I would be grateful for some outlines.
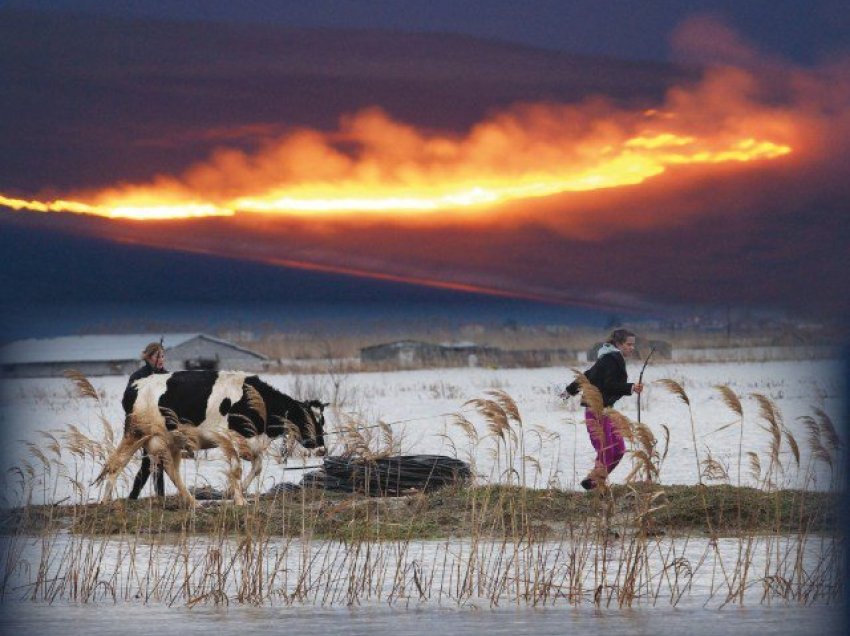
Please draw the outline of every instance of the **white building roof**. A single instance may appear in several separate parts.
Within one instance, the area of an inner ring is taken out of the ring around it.
[[[0,348],[0,362],[7,364],[16,364],[115,361],[139,360],[143,349],[149,342],[157,342],[162,338],[166,351],[195,338],[200,338],[228,346],[263,360],[266,357],[217,338],[196,332],[192,333],[108,335],[69,336],[45,339],[29,339],[16,341]]]
[[[384,343],[364,347],[360,350],[382,349],[384,348],[395,349],[399,349],[413,347],[436,347],[433,344],[414,340],[402,340]]]

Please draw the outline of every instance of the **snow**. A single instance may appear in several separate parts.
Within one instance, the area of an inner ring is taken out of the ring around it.
[[[300,399],[317,398],[336,403],[327,410],[327,431],[338,431],[345,422],[353,422],[377,444],[383,436],[377,422],[390,424],[398,453],[447,454],[472,462],[482,481],[501,481],[521,475],[528,486],[574,489],[594,462],[578,397],[565,402],[558,396],[574,375],[569,368],[554,367],[533,369],[450,368],[391,372],[263,375],[270,384]],[[727,467],[730,483],[737,484],[739,450],[758,453],[763,470],[767,467],[770,439],[753,393],[761,394],[775,402],[785,426],[800,446],[801,460],[798,468],[787,441],[783,436],[780,459],[785,470],[776,477],[777,486],[828,489],[843,467],[833,469],[812,457],[806,426],[799,418],[824,410],[845,442],[842,366],[837,360],[675,364],[650,364],[643,381],[648,385],[641,398],[641,419],[653,432],[663,450],[665,425],[670,431],[669,451],[661,469],[661,484],[695,484],[698,480],[691,426],[691,414],[701,461],[709,453]],[[13,466],[23,467],[26,461],[41,471],[34,445],[50,458],[49,438],[37,431],[52,431],[60,436],[75,426],[90,437],[104,438],[98,403],[78,397],[69,379],[6,379],[0,391],[0,423],[6,440],[0,460],[7,500],[22,495]],[[505,448],[490,432],[469,400],[489,397],[489,391],[502,390],[516,402],[521,416],[525,455],[535,459],[522,463],[515,452],[512,465],[518,473],[510,472]],[[32,495],[35,500],[96,499],[100,491],[88,486],[103,465],[100,458],[74,456],[66,449],[52,468],[52,475]],[[103,377],[90,380],[101,396],[102,414],[116,436],[120,436],[124,420],[120,400],[127,380],[123,377]],[[225,486],[224,464],[215,450],[183,463],[187,484]],[[281,480],[298,482],[304,470],[286,470],[272,458],[266,460],[261,487],[262,491]],[[742,439],[740,419],[724,404],[716,385],[726,384],[740,397],[744,410]],[[690,407],[653,380],[671,378],[682,384],[690,400]],[[474,444],[454,421],[459,413],[474,423],[479,439]],[[632,420],[637,417],[635,396],[619,400],[617,408]],[[125,472],[117,495],[125,495],[139,462],[137,458]],[[628,454],[610,480],[620,484],[632,466]],[[745,454],[740,474],[744,484],[757,486]],[[322,460],[306,456],[289,460],[289,466],[319,465]],[[331,455],[340,451],[340,435],[327,435]],[[74,491],[66,477],[76,479],[83,487]],[[634,380],[640,366],[629,365],[630,378]]]

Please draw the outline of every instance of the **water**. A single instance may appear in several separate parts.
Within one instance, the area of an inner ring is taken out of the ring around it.
[[[823,536],[766,536],[749,539],[659,538],[640,543],[628,538],[596,543],[579,536],[539,542],[449,540],[354,543],[275,538],[250,542],[224,538],[162,536],[152,539],[143,537],[89,538],[62,533],[41,537],[8,537],[0,539],[0,599],[54,602],[135,602],[172,607],[226,604],[331,607],[395,605],[399,606],[556,607],[561,606],[723,608],[737,603],[748,605],[833,601],[841,593],[843,548],[840,539]]]
[[[58,534],[49,545],[41,537],[0,539],[5,593],[0,609],[0,633],[113,634],[119,625],[122,636],[137,634],[207,634],[213,631],[263,634],[283,628],[331,636],[342,634],[398,635],[440,632],[454,636],[466,634],[631,634],[746,635],[844,634],[844,605],[828,593],[841,573],[836,569],[842,558],[835,541],[814,536],[795,552],[795,536],[758,538],[749,557],[749,576],[743,606],[728,603],[723,571],[734,577],[736,555],[742,544],[735,539],[720,539],[715,546],[706,539],[659,540],[649,553],[644,575],[650,582],[640,588],[632,606],[617,607],[616,595],[607,595],[625,584],[617,566],[627,555],[626,542],[584,547],[586,558],[609,560],[601,609],[593,604],[593,590],[600,577],[596,560],[583,570],[580,595],[568,597],[563,571],[569,543],[546,542],[523,548],[483,541],[474,551],[468,541],[363,544],[354,554],[344,543],[273,540],[240,561],[239,541],[216,542],[201,538],[187,542],[133,538],[90,539]],[[523,581],[535,576],[537,566],[564,592],[548,595],[534,608],[532,600],[491,584],[512,575]],[[773,591],[765,596],[764,579],[780,578],[796,589],[828,570],[832,572],[807,595],[808,605]],[[239,604],[240,588],[275,571],[274,592],[262,594],[254,604]],[[222,592],[218,606],[209,600],[209,578],[219,567],[206,567],[214,553],[219,563],[232,565],[232,572],[216,584]],[[471,558],[476,562],[474,587],[482,593],[459,593],[454,574],[464,571]],[[41,564],[49,562],[42,576],[49,583],[36,602],[26,600]],[[84,580],[103,581],[83,604],[70,588]],[[668,583],[672,560],[687,562],[687,572],[675,586]],[[367,566],[370,573],[355,596],[350,596],[349,580]],[[414,568],[426,583],[424,597],[409,579]],[[305,597],[290,604],[294,583],[307,585]],[[51,581],[65,581],[58,594],[49,593]],[[266,563],[256,570],[255,555]],[[111,597],[106,584],[118,593]]]
[[[610,636],[618,634],[664,636],[728,634],[732,636],[767,634],[774,636],[809,634],[828,636],[845,634],[842,609],[837,607],[760,606],[752,608],[729,607],[722,610],[698,608],[654,608],[619,610],[599,610],[587,608],[521,609],[476,609],[469,607],[454,609],[389,609],[382,607],[335,609],[243,607],[186,609],[132,604],[58,605],[8,603],[0,607],[0,633],[79,634],[97,636],[120,632],[123,636],[181,634],[238,633],[243,636],[274,633],[337,635],[404,636],[410,634],[450,634],[454,636],[486,634],[490,636],[526,634],[572,634]]]

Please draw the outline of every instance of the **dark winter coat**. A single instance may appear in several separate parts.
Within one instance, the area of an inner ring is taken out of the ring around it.
[[[602,395],[604,407],[611,407],[621,397],[632,394],[633,383],[627,382],[627,374],[625,360],[621,352],[617,351],[600,356],[590,369],[584,374],[592,385],[599,389]],[[570,395],[577,395],[581,389],[577,380],[566,387],[566,392]],[[581,405],[588,406],[583,400]]]

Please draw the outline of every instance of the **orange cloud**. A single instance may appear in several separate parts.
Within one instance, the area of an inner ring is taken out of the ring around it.
[[[0,203],[16,208],[87,213],[114,218],[173,218],[254,213],[305,218],[309,220],[364,219],[425,224],[504,220],[505,205],[585,192],[639,185],[686,166],[709,172],[719,166],[759,163],[793,154],[802,145],[800,117],[788,106],[760,100],[758,78],[738,69],[711,70],[698,85],[672,88],[663,103],[646,110],[623,109],[600,98],[570,105],[550,103],[518,104],[479,123],[462,135],[425,130],[395,120],[376,106],[342,118],[336,131],[301,129],[265,140],[255,152],[223,147],[179,175],[159,175],[147,183],[124,184],[51,201],[28,201],[5,196]]]

